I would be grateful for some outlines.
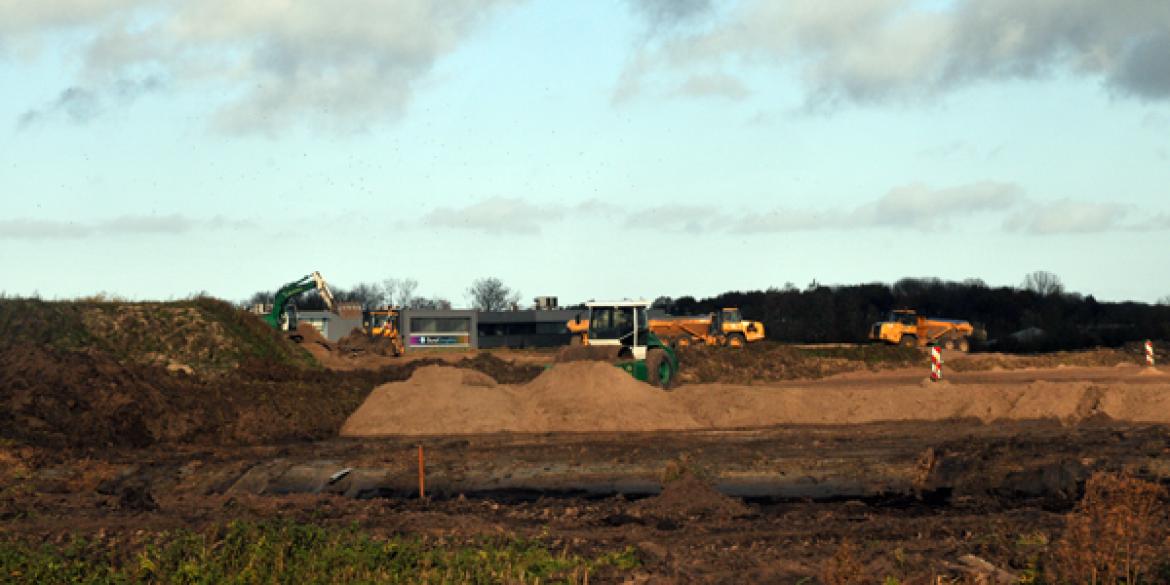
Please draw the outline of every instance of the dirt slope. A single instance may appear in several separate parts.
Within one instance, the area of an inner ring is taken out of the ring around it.
[[[214,299],[161,303],[50,302],[0,299],[0,437],[36,445],[89,448],[199,442],[243,444],[294,439],[313,439],[334,436],[342,423],[380,383],[408,379],[415,369],[439,361],[423,359],[385,365],[374,369],[339,372],[322,369],[309,354],[255,317]],[[456,362],[457,367],[483,370],[507,380],[529,381],[540,369],[485,356]]]
[[[973,418],[981,421],[1055,419],[1071,424],[1087,419],[1106,417],[1122,421],[1170,423],[1170,378],[1163,382],[1161,373],[1148,370],[1108,382],[1073,381],[1061,382],[949,384],[895,384],[878,382],[870,386],[824,383],[809,387],[780,387],[695,384],[667,393],[633,379],[610,365],[594,362],[560,364],[524,385],[491,384],[439,366],[422,368],[408,381],[383,385],[342,426],[342,436],[371,436],[487,433],[492,432],[633,431],[742,428],[787,424],[850,424],[886,421],[938,421]]]

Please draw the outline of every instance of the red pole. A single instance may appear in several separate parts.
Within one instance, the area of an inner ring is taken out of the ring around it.
[[[425,467],[423,446],[420,444],[417,449],[418,457],[418,470],[419,496],[420,500],[425,498]]]

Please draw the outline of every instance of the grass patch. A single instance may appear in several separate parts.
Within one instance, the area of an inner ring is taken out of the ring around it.
[[[354,528],[333,528],[283,521],[257,523],[238,521],[208,532],[161,533],[133,547],[105,545],[77,538],[61,546],[36,546],[14,541],[0,542],[0,581],[15,583],[160,583],[177,584],[248,583],[581,583],[590,575],[614,575],[639,566],[632,548],[591,557],[552,551],[540,541],[517,539],[484,539],[460,545],[414,537],[374,538]]]

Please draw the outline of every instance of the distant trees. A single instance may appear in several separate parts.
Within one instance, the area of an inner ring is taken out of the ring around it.
[[[1053,287],[1053,280],[1041,279],[1042,288],[991,287],[979,280],[955,282],[931,278],[906,278],[891,284],[876,283],[841,286],[814,285],[800,291],[794,287],[772,288],[765,291],[735,291],[708,298],[678,297],[673,302],[672,315],[701,315],[726,307],[739,307],[746,319],[762,321],[769,339],[780,341],[814,343],[865,342],[871,324],[884,319],[892,309],[909,308],[930,316],[970,320],[1001,351],[1035,351],[1121,345],[1128,342],[1146,339],[1170,339],[1170,299],[1163,305],[1100,302],[1093,297],[1067,293]],[[1033,327],[1046,332],[1043,336],[1025,342],[1015,338],[1011,334]]]
[[[473,307],[483,311],[500,311],[505,310],[518,303],[521,294],[506,286],[500,279],[493,277],[488,277],[475,280],[467,291]]]
[[[1022,289],[1033,292],[1042,297],[1047,297],[1060,294],[1064,292],[1064,287],[1060,279],[1056,274],[1043,270],[1033,272],[1025,276]]]
[[[450,309],[452,303],[441,297],[426,298],[415,295],[419,285],[417,280],[410,278],[386,278],[379,283],[371,282],[362,282],[348,288],[330,285],[336,301],[358,303],[365,308],[370,308],[391,305],[407,308],[434,309]],[[325,303],[316,290],[310,290],[298,296],[295,300],[297,308],[305,310],[325,310]],[[258,291],[250,296],[245,303],[246,307],[256,304],[270,304],[274,302],[274,291]]]

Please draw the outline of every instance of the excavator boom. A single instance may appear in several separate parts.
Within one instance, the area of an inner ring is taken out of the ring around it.
[[[317,289],[330,312],[336,312],[334,297],[326,282],[319,272],[316,271],[295,281],[286,284],[279,289],[274,296],[272,310],[263,319],[272,327],[279,329],[289,302],[298,295],[310,290]]]

